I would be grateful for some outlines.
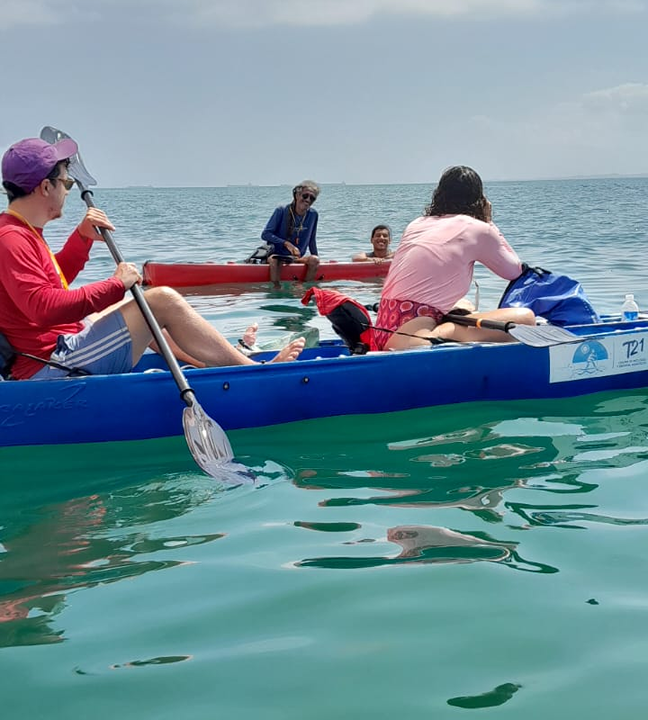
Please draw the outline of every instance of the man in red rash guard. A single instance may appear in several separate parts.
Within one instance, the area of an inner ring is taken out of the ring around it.
[[[69,159],[77,153],[77,144],[69,138],[52,145],[35,137],[18,142],[9,148],[2,159],[3,186],[8,196],[9,207],[0,217],[0,331],[18,353],[25,353],[63,365],[63,369],[19,355],[12,368],[13,379],[52,379],[67,376],[71,367],[93,374],[129,372],[152,340],[152,335],[135,301],[123,302],[125,292],[142,279],[133,263],[120,262],[111,278],[72,289],[68,287],[85,265],[94,241],[102,239],[97,228],[115,229],[103,211],[91,208],[60,251],[54,255],[43,237],[43,226],[61,216],[66,196],[75,182],[68,174]],[[195,360],[195,364],[211,366],[254,364],[253,360],[239,352],[177,293],[169,288],[159,287],[147,291],[146,299],[154,315],[171,340],[174,351],[184,359]],[[279,352],[274,361],[294,360],[303,349],[304,341],[300,337]]]

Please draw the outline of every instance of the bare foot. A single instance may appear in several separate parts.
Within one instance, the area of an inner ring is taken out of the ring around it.
[[[251,348],[255,347],[257,341],[258,323],[255,322],[247,328],[243,334],[242,339],[245,344],[246,345]]]
[[[305,346],[305,339],[302,337],[292,341],[277,354],[270,362],[288,362],[296,360],[303,350]]]

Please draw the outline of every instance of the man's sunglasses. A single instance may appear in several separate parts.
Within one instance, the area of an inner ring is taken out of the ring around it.
[[[302,193],[301,196],[302,200],[307,201],[311,201],[309,202],[313,203],[316,201],[316,196],[312,194],[306,193]]]
[[[73,178],[67,177],[69,178],[54,178],[54,180],[62,183],[66,190],[66,191],[70,191],[73,187],[75,183],[75,179]]]

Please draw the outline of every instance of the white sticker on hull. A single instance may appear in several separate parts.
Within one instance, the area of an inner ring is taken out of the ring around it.
[[[648,370],[648,332],[602,336],[585,340],[580,343],[555,346],[550,348],[550,383],[564,382],[629,373]]]

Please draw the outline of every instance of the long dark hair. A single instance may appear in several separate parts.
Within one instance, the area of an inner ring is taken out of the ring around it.
[[[433,193],[431,203],[425,209],[425,216],[435,216],[464,214],[486,222],[486,199],[483,192],[483,185],[480,177],[476,171],[466,166],[453,166],[444,171]]]

